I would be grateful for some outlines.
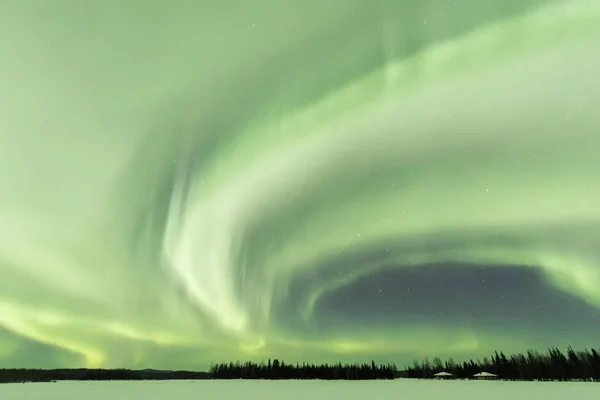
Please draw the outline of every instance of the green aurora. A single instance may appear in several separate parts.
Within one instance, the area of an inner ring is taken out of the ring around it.
[[[0,367],[113,367],[203,369],[215,361],[280,358],[290,361],[376,360],[401,364],[426,356],[481,357],[496,349],[518,351],[549,346],[599,347],[600,327],[600,0],[251,0],[146,1],[2,0],[0,12]]]

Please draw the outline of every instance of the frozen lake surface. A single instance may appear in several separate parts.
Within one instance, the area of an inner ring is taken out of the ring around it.
[[[594,383],[458,381],[428,381],[405,379],[389,381],[245,381],[241,380],[225,381],[154,381],[100,382],[62,382],[52,383],[6,384],[0,385],[0,399],[21,400],[33,400],[42,399],[65,400],[75,399],[96,400],[114,399],[149,400],[160,399],[179,400],[192,399],[196,400],[211,399],[227,400],[232,399],[276,399],[280,400],[357,399],[431,400],[435,399],[486,400],[526,399],[561,400],[572,398],[579,400],[600,400],[600,383]]]

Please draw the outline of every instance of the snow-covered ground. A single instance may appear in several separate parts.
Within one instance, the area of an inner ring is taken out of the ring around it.
[[[438,399],[455,400],[522,400],[565,400],[569,399],[586,400],[600,400],[600,383],[594,383],[471,381],[428,381],[404,379],[389,381],[242,381],[180,381],[94,382],[71,382],[16,384],[0,384],[0,400],[32,400],[43,399],[64,400],[79,399],[83,400],[130,399],[152,400],[157,399],[182,400],[190,399],[199,400],[216,399],[220,400],[253,399],[303,400],[336,399],[350,400],[355,399],[433,400]]]

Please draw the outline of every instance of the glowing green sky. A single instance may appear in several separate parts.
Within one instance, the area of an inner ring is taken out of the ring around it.
[[[480,357],[495,348],[517,351],[548,346],[598,347],[600,331],[600,38],[600,0],[312,0],[300,1],[2,0],[0,10],[0,367],[102,366],[204,369],[211,361],[277,358],[318,361],[374,359],[402,364],[426,356]]]

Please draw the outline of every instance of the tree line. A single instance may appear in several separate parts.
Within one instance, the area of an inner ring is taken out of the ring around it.
[[[600,351],[595,349],[578,351],[569,346],[566,353],[557,348],[551,348],[545,353],[541,353],[531,350],[524,354],[513,354],[508,357],[502,352],[495,352],[491,356],[475,361],[471,360],[460,363],[450,359],[444,362],[438,357],[434,358],[431,363],[427,358],[421,362],[415,361],[414,365],[406,369],[406,376],[412,378],[433,378],[434,374],[444,371],[449,372],[459,379],[471,379],[473,375],[483,371],[495,374],[501,379],[529,381],[533,380],[548,381],[587,380],[600,381]]]
[[[470,379],[476,374],[483,371],[495,374],[501,379],[512,380],[534,380],[549,381],[588,380],[600,381],[600,350],[595,349],[578,351],[569,346],[566,353],[557,348],[550,348],[545,354],[531,350],[524,354],[513,354],[507,357],[503,352],[494,352],[491,356],[475,361],[456,362],[452,359],[443,362],[438,356],[430,362],[427,358],[421,362],[417,361],[404,371],[398,371],[394,364],[377,365],[373,360],[371,363],[355,364],[314,364],[304,363],[288,364],[277,359],[259,363],[248,362],[224,363],[213,364],[208,372],[111,369],[0,369],[0,382],[43,382],[63,380],[157,380],[180,379],[289,379],[353,380],[392,379],[400,376],[412,378],[433,378],[435,374],[443,371],[448,372],[458,379]]]
[[[305,363],[288,364],[275,358],[272,363],[269,358],[268,363],[254,363],[250,362],[240,363],[218,363],[211,366],[210,373],[213,379],[311,379],[334,380],[361,380],[384,379],[394,379],[396,376],[396,366],[392,364],[380,365],[376,365],[374,361],[369,364],[321,364],[317,365]]]
[[[95,381],[114,380],[173,380],[196,379],[207,379],[211,376],[206,372],[180,371],[131,370],[127,369],[83,369],[0,369],[0,383],[29,382],[48,382],[64,380],[91,380]]]

